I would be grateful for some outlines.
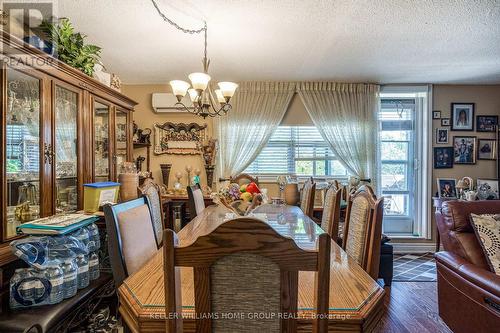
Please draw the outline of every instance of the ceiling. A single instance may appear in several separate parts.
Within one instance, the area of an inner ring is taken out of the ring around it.
[[[305,0],[156,0],[165,14],[183,26],[194,29],[202,26],[202,21],[206,19],[208,26],[208,54],[211,59],[210,74],[216,81],[273,80],[330,80],[352,82],[404,83],[500,83],[500,0]],[[88,35],[89,41],[103,47],[103,60],[107,70],[119,74],[124,83],[133,84],[164,83],[174,78],[185,79],[187,73],[202,70],[203,36],[184,34],[162,20],[149,0],[59,0],[56,16],[70,18],[78,30]]]

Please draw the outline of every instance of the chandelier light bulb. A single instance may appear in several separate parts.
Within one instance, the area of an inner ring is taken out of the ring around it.
[[[223,95],[221,90],[220,89],[216,89],[215,92],[216,97],[218,102],[221,104],[225,104],[226,102],[226,101]]]
[[[218,85],[220,89],[223,96],[227,99],[232,98],[238,86],[236,83],[230,82],[219,82]]]
[[[206,89],[210,80],[211,79],[209,75],[205,73],[198,72],[196,73],[192,73],[188,76],[192,84],[192,87],[197,90],[202,90],[202,91]]]
[[[190,98],[193,103],[197,102],[198,97],[198,93],[195,89],[191,88],[192,89],[188,89],[188,91]]]
[[[177,98],[179,101],[185,96],[187,91],[190,87],[190,83],[180,80],[173,80],[169,82],[171,86],[173,93]]]

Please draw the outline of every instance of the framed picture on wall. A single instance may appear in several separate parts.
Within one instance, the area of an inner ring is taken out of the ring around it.
[[[450,198],[455,198],[457,197],[456,186],[456,180],[451,178],[437,178],[437,184],[439,197]]]
[[[454,158],[454,164],[476,164],[476,136],[453,136]]]
[[[442,118],[441,121],[441,126],[450,126],[450,118]]]
[[[446,128],[437,128],[436,131],[436,138],[435,140],[436,144],[448,144],[448,129]]]
[[[434,168],[436,169],[440,169],[453,168],[454,155],[454,151],[453,147],[435,147],[434,150]]]
[[[477,132],[495,132],[498,124],[498,116],[477,116],[476,120],[477,124]]]
[[[454,131],[474,131],[474,113],[475,103],[451,103],[451,129]]]
[[[441,119],[441,111],[435,110],[437,111],[433,111],[433,119]]]
[[[495,160],[496,158],[496,140],[494,139],[478,139],[478,159],[481,160]]]

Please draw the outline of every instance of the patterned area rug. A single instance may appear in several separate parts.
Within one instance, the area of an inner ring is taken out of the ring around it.
[[[393,264],[394,272],[393,281],[402,282],[433,282],[437,280],[436,273],[436,266],[432,253],[426,253],[424,254],[395,254]]]

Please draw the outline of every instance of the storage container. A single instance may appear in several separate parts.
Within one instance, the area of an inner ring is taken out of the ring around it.
[[[105,204],[110,203],[117,203],[118,199],[119,190],[120,184],[113,182],[97,182],[99,183],[84,184],[84,211],[87,213],[93,213],[99,211],[99,208]]]

